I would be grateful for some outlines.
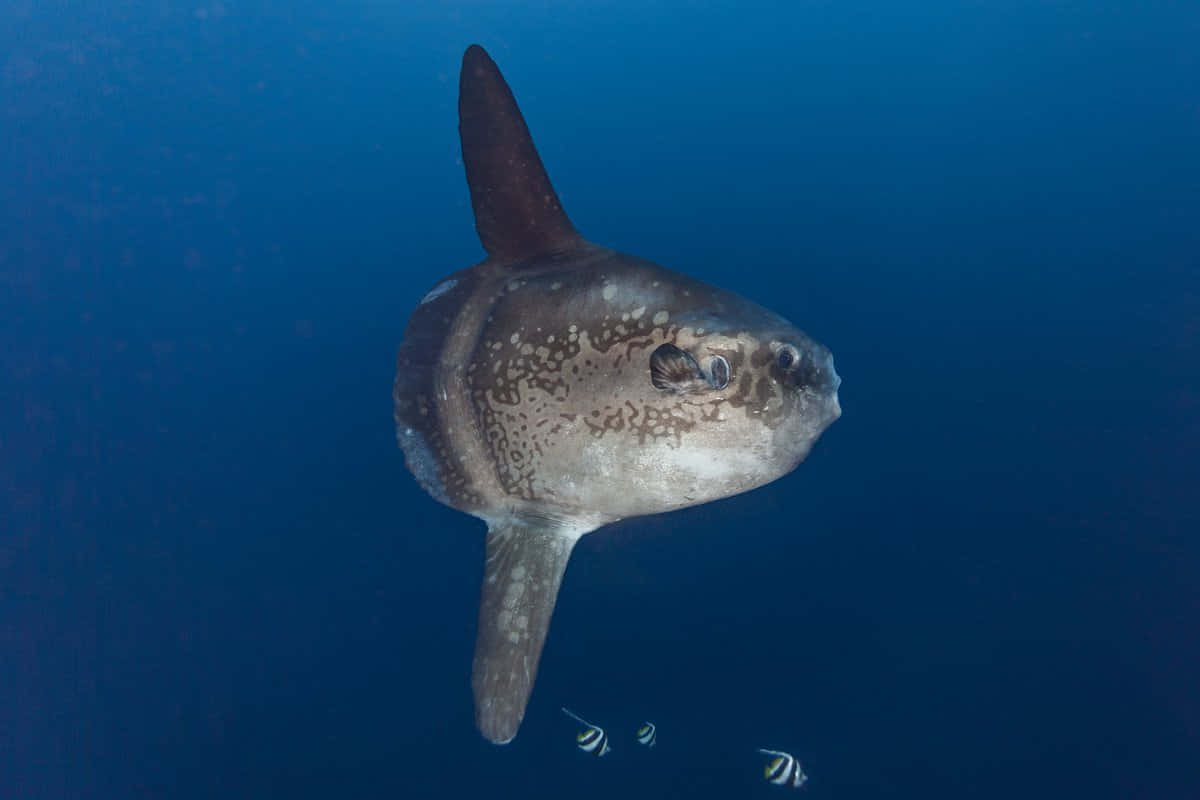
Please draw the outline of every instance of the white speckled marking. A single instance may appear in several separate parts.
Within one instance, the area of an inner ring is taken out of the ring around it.
[[[420,302],[422,305],[436,299],[450,290],[457,284],[457,279],[449,279],[439,284],[426,294]]]

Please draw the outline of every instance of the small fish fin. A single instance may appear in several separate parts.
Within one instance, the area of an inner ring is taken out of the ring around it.
[[[651,383],[659,390],[675,393],[685,393],[706,390],[711,388],[704,373],[695,359],[690,353],[668,343],[660,346],[653,351],[650,358]]]
[[[561,582],[577,535],[553,523],[508,520],[490,526],[486,544],[486,561],[472,679],[476,708],[476,723],[481,733],[495,744],[505,744],[514,738],[524,716]]]
[[[459,126],[463,160],[478,232],[482,245],[491,257],[505,261],[514,261],[553,251],[571,249],[582,241],[563,209],[543,165],[513,94],[495,63],[481,46],[472,44],[464,54],[460,78]]]
[[[570,710],[562,706],[561,710],[570,717],[576,721],[588,727],[594,727],[591,723],[585,720]]]

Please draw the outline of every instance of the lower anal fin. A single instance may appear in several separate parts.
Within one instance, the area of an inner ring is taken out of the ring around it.
[[[523,718],[532,689],[559,588],[576,538],[557,526],[511,521],[491,526],[487,535],[486,560],[472,679],[478,728],[487,739],[499,745],[514,739]]]

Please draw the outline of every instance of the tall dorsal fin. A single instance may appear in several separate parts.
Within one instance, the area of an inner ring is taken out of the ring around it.
[[[460,79],[459,124],[463,158],[479,237],[490,257],[506,260],[526,258],[548,251],[567,249],[581,240],[563,209],[547,175],[514,97],[495,63],[481,46],[471,45],[464,54]]]

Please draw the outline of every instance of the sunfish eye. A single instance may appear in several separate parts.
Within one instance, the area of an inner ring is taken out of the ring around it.
[[[795,348],[790,345],[785,345],[778,351],[777,358],[777,363],[780,368],[786,370],[792,367],[799,359]]]
[[[730,369],[728,361],[722,356],[717,355],[712,357],[709,365],[710,381],[713,388],[718,390],[723,389],[728,385],[730,378]]]

